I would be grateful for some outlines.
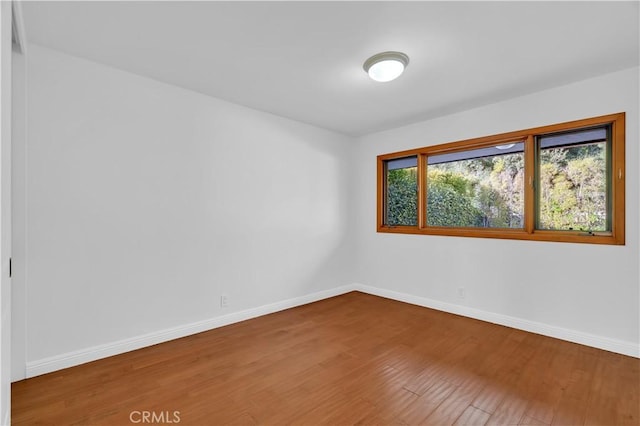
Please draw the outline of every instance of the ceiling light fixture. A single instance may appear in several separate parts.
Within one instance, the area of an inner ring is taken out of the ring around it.
[[[373,80],[380,82],[387,82],[395,79],[401,75],[409,62],[409,57],[404,53],[392,51],[379,53],[367,59],[364,63],[363,68]]]

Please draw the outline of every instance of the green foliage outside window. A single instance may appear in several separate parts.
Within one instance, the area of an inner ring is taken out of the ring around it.
[[[428,166],[427,173],[427,222],[429,226],[519,228],[523,227],[523,157],[520,153],[485,158],[459,161]],[[607,229],[607,194],[605,143],[586,146],[553,148],[542,150],[540,155],[539,226],[544,229],[603,231]],[[417,226],[417,167],[389,170],[387,177],[387,224],[392,225]]]
[[[429,226],[513,228],[521,228],[523,224],[523,173],[524,161],[521,153],[457,161],[428,166],[427,191],[427,222]]]
[[[540,154],[539,225],[541,229],[568,230],[601,231],[607,230],[607,215],[606,146],[605,142],[583,146],[554,148],[542,150]]]
[[[429,226],[470,227],[522,227],[522,198],[523,163],[521,154],[513,154],[504,156],[460,161],[428,166],[427,207],[427,220]],[[417,167],[389,170],[387,176],[387,225],[417,226]]]
[[[471,182],[462,176],[457,174],[437,170],[429,171],[429,183],[427,191],[427,200],[428,222],[428,226],[456,226],[461,227],[478,226],[480,219],[480,211],[473,205],[471,196],[473,189]]]
[[[417,190],[417,168],[414,167],[391,170],[387,172],[387,224],[393,226],[398,225],[417,226],[417,203],[418,199]]]

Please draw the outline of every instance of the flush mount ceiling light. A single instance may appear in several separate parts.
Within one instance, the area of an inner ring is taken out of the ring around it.
[[[401,75],[409,62],[409,57],[404,53],[392,51],[388,51],[377,54],[367,59],[364,63],[363,68],[373,80],[380,82],[387,82],[395,79]]]

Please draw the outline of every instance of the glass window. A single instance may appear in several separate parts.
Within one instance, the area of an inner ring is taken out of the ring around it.
[[[386,211],[385,224],[389,226],[417,226],[418,208],[417,207],[418,202],[417,175],[417,156],[403,158],[386,161]]]
[[[608,186],[609,164],[609,132],[607,127],[538,137],[539,158],[538,201],[538,229],[551,230],[576,230],[590,232],[601,232],[610,230]]]
[[[474,237],[625,245],[625,112],[455,142],[429,146],[393,153],[379,155],[377,167],[377,232],[422,234],[427,235]]]
[[[428,226],[458,227],[509,228],[522,228],[524,212],[524,141],[449,153],[428,156],[427,174],[426,221]]]

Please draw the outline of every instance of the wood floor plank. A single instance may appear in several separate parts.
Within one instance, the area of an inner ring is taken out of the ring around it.
[[[637,385],[640,383],[640,366],[638,363],[630,364],[626,362],[626,357],[616,354],[611,354],[615,357],[616,361],[612,363],[614,366],[613,374],[609,378],[619,378],[618,391],[621,389],[625,391],[619,397],[616,413],[617,423],[623,426],[640,425],[640,386]],[[599,362],[607,362],[607,360],[601,360]],[[600,353],[601,358],[603,353]]]
[[[399,418],[409,425],[422,424],[428,424],[427,420],[432,413],[456,390],[456,386],[444,380],[435,380],[427,390],[417,399],[408,406],[406,410],[399,415]]]
[[[424,421],[428,424],[439,425],[443,424],[450,425],[454,423],[467,409],[475,398],[482,390],[484,386],[481,380],[468,380],[458,386]],[[452,379],[458,379],[460,375],[454,375]]]
[[[580,346],[566,342],[559,342],[548,349],[551,354],[551,358],[549,362],[541,371],[541,376],[542,380],[538,387],[536,394],[530,400],[529,405],[525,414],[528,418],[534,419],[545,424],[551,424],[560,399],[569,383],[573,364]]]
[[[585,425],[600,425],[608,423],[619,425],[640,425],[640,402],[639,387],[635,385],[640,382],[639,366],[635,363],[629,363],[627,357],[615,354],[600,352],[597,367],[595,367],[593,385],[587,406]]]
[[[525,415],[521,420],[519,424],[521,426],[547,426],[550,424],[541,421],[535,418]]]
[[[175,412],[179,414],[181,425],[291,425],[397,425],[504,424],[639,425],[640,360],[492,324],[355,292],[329,299],[23,381],[12,384],[12,420],[14,425],[132,425],[130,415],[145,411],[166,419]]]
[[[474,400],[472,403],[473,406],[491,414],[495,411],[500,404],[509,393],[508,377],[510,376],[510,372],[518,363],[524,360],[520,358],[516,361],[516,352],[520,350],[523,338],[522,332],[507,329],[500,327],[501,331],[506,331],[502,341],[491,350],[485,351],[486,356],[482,358],[486,361],[479,366],[478,373],[485,379],[485,387]]]
[[[453,424],[453,426],[481,426],[486,424],[491,415],[490,414],[470,405],[463,412],[459,417]]]
[[[569,381],[561,396],[553,418],[551,424],[553,425],[584,424],[586,416],[588,400],[592,389],[592,383],[597,363],[597,351],[585,347],[581,347],[571,370]]]

